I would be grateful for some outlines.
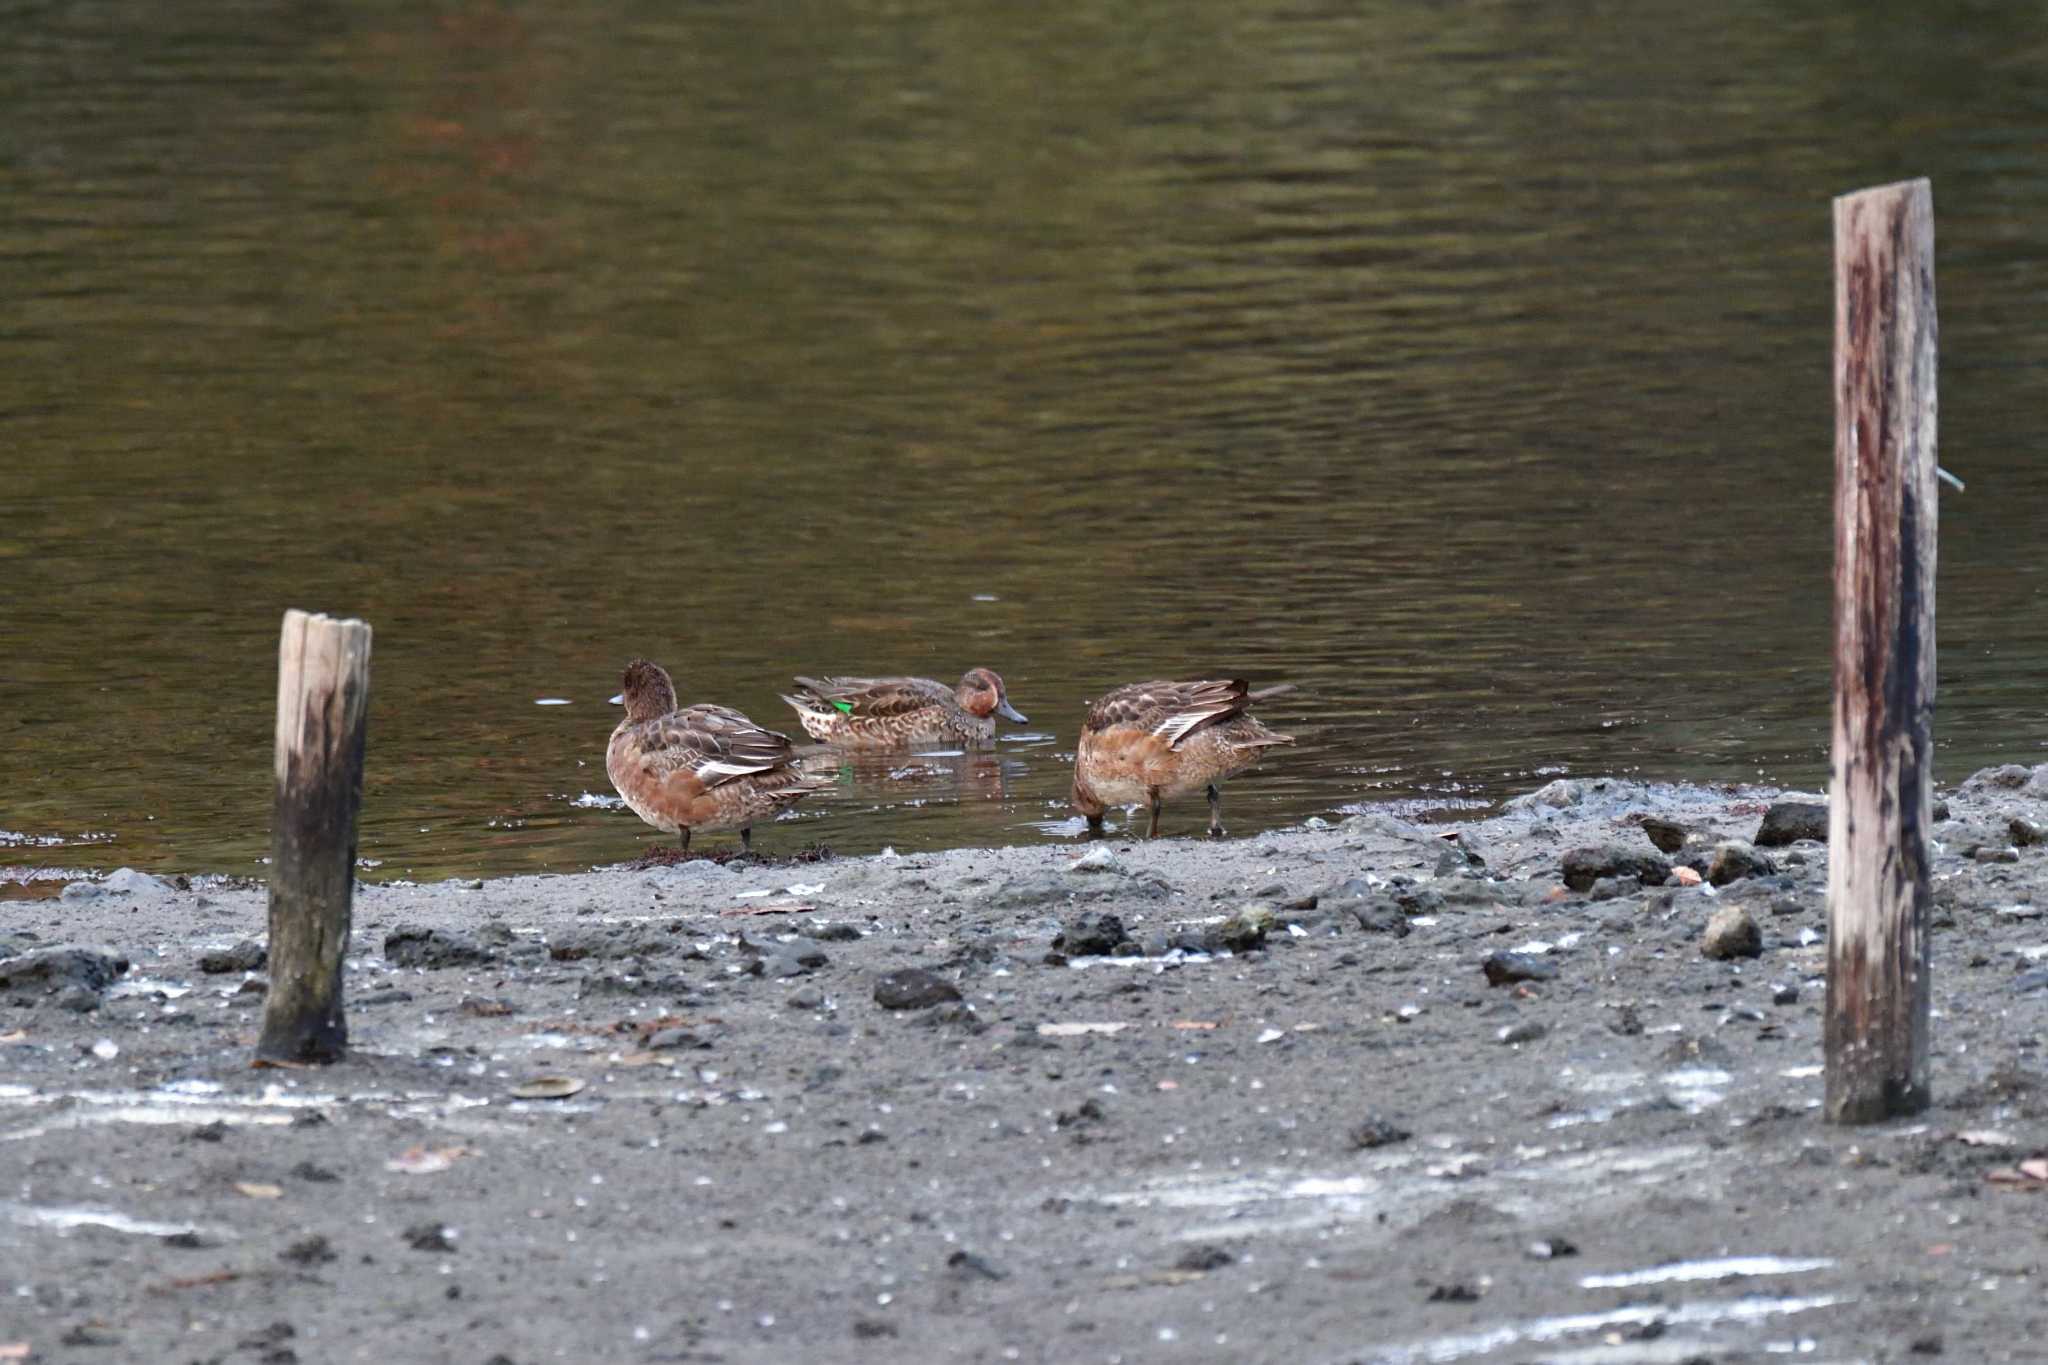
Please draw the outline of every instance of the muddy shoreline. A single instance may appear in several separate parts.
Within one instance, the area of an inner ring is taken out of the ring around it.
[[[252,1070],[264,905],[261,888],[119,876],[11,909],[0,945],[0,1359],[208,1361],[1343,1361],[2042,1360],[2040,1152],[2048,1146],[2048,844],[2048,769],[2008,767],[1946,790],[1936,837],[1934,1107],[1914,1120],[1841,1130],[1818,1119],[1826,845],[1751,846],[1776,791],[1568,780],[1456,825],[1371,815],[1235,840],[1166,839],[730,866],[705,861],[576,875],[360,887],[350,968],[352,1059],[325,1070]]]

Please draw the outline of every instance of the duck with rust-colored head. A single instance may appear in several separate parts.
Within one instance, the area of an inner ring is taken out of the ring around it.
[[[751,827],[755,820],[772,816],[832,781],[800,771],[787,736],[758,727],[739,711],[709,703],[678,708],[671,678],[661,666],[640,658],[627,666],[622,680],[625,715],[611,735],[606,756],[607,775],[626,804],[647,823],[664,832],[680,834],[681,848],[688,849],[693,831],[739,830],[743,847],[751,851]]]
[[[991,669],[978,667],[968,670],[954,689],[932,679],[912,677],[797,677],[798,691],[782,698],[796,710],[803,728],[814,739],[845,748],[892,749],[937,742],[985,746],[993,742],[996,715],[1021,724],[1028,719],[1009,704],[1003,679]]]
[[[1206,786],[1210,812],[1209,835],[1222,836],[1218,782],[1256,763],[1268,747],[1294,743],[1292,736],[1276,733],[1247,712],[1254,702],[1291,689],[1286,683],[1251,693],[1244,679],[1146,682],[1123,686],[1098,699],[1089,707],[1076,751],[1071,803],[1086,817],[1092,835],[1100,836],[1108,806],[1146,806],[1151,814],[1147,837],[1157,836],[1162,802]]]

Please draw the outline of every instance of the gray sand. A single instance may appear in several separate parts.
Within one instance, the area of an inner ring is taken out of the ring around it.
[[[1814,841],[1722,858],[1752,874],[1717,888],[1607,881],[1582,894],[1560,884],[1565,852],[1602,843],[1652,855],[1645,814],[1691,829],[1702,869],[1716,840],[1753,837],[1772,792],[1569,781],[1471,824],[1418,826],[1386,815],[1238,840],[1051,846],[732,868],[707,863],[495,882],[361,888],[349,977],[354,1057],[323,1070],[250,1069],[261,991],[230,950],[263,931],[263,892],[197,880],[187,890],[131,876],[10,909],[0,975],[0,1359],[107,1361],[1352,1361],[2043,1360],[2042,1230],[2048,1187],[2021,1165],[2048,1147],[2046,848],[2014,844],[2014,817],[2048,826],[2048,770],[2009,768],[1959,786],[1936,830],[1935,1107],[1915,1119],[1841,1130],[1818,1118],[1826,847]],[[1742,906],[1761,955],[1712,960],[1700,948],[1710,916]],[[64,943],[104,947],[132,964],[116,978],[105,957],[49,955]]]

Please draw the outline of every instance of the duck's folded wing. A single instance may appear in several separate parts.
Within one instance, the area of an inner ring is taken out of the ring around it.
[[[849,715],[880,718],[911,712],[954,699],[952,690],[930,679],[903,677],[878,678],[834,677],[821,679],[797,677],[802,690],[826,707]]]
[[[1249,702],[1246,682],[1238,679],[1140,683],[1121,688],[1096,702],[1087,719],[1088,728],[1098,730],[1118,725],[1133,726],[1163,738],[1173,748],[1205,727],[1243,713]]]
[[[760,727],[734,709],[702,703],[673,713],[654,723],[659,730],[644,747],[671,770],[689,769],[707,789],[736,779],[781,767],[793,761],[793,751],[787,736]]]

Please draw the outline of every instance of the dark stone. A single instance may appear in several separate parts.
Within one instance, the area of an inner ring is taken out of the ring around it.
[[[1976,862],[1984,864],[2010,864],[2019,862],[2019,855],[2016,848],[2009,846],[1981,845],[1974,850],[1972,856]]]
[[[1557,963],[1546,957],[1535,954],[1504,951],[1498,951],[1487,956],[1481,964],[1489,984],[1495,986],[1526,981],[1541,981],[1554,979],[1560,971]]]
[[[452,1229],[438,1222],[414,1224],[402,1233],[403,1240],[414,1250],[441,1253],[452,1253],[457,1250]]]
[[[1237,1258],[1226,1248],[1213,1244],[1197,1244],[1184,1250],[1174,1263],[1174,1269],[1182,1271],[1206,1273],[1234,1264]]]
[[[1587,892],[1602,877],[1628,878],[1650,887],[1661,885],[1671,874],[1671,865],[1662,857],[1611,844],[1578,848],[1567,852],[1562,859],[1561,874],[1566,887],[1576,891]]]
[[[1428,1302],[1465,1303],[1476,1302],[1480,1296],[1477,1289],[1466,1283],[1437,1284],[1432,1288],[1428,1296]]]
[[[1779,847],[1803,840],[1824,842],[1828,839],[1829,807],[1823,803],[1792,801],[1778,801],[1766,809],[1753,842],[1757,847]]]
[[[2017,847],[2031,847],[2048,841],[2048,829],[2024,817],[2014,816],[2009,819],[2009,834],[2012,844]]]
[[[228,1126],[224,1121],[216,1120],[193,1128],[186,1135],[186,1140],[194,1142],[220,1143],[224,1141],[228,1132]]]
[[[1351,1127],[1348,1136],[1353,1147],[1361,1150],[1381,1147],[1404,1141],[1412,1136],[1411,1132],[1390,1120],[1377,1116],[1372,1116]]]
[[[302,1160],[290,1170],[289,1174],[295,1178],[314,1183],[336,1183],[341,1179],[335,1172],[308,1160]]]
[[[385,958],[392,966],[436,969],[489,963],[498,960],[498,954],[487,949],[471,935],[412,925],[401,925],[386,934],[383,947]]]
[[[36,988],[48,993],[74,986],[96,993],[103,991],[129,969],[129,959],[109,949],[72,944],[62,944],[32,950],[0,962],[0,989]]]
[[[1755,958],[1762,954],[1762,940],[1759,928],[1747,909],[1739,905],[1727,905],[1716,911],[1709,920],[1701,938],[1701,952],[1712,959]]]
[[[960,1001],[952,1001],[938,1004],[919,1016],[919,1021],[929,1026],[960,1026],[972,1033],[982,1033],[989,1027],[970,1004]]]
[[[1651,843],[1662,853],[1671,854],[1678,852],[1685,843],[1689,832],[1685,826],[1653,816],[1646,816],[1642,822],[1642,828]]]
[[[864,936],[856,926],[842,921],[817,923],[806,921],[798,926],[797,931],[800,935],[822,942],[857,942]]]
[[[873,993],[876,1003],[886,1010],[920,1009],[963,998],[957,986],[926,968],[898,968],[876,978]]]
[[[1778,986],[1772,993],[1772,1004],[1783,1006],[1797,1004],[1800,998],[1800,986],[1796,983],[1789,983]]]
[[[2035,968],[2018,974],[2013,981],[2013,989],[2022,994],[2030,994],[2048,989],[2048,968]]]
[[[1087,912],[1074,917],[1052,941],[1052,948],[1070,958],[1108,955],[1128,940],[1129,936],[1121,919],[1113,913]]]
[[[393,987],[366,993],[353,999],[350,1003],[359,1006],[368,1006],[407,1003],[413,1000],[414,996],[410,991]]]
[[[1265,946],[1268,933],[1275,921],[1274,912],[1262,905],[1249,905],[1217,924],[1207,927],[1204,933],[1205,946],[1241,953]]]
[[[1769,857],[1758,852],[1750,843],[1738,839],[1716,843],[1705,876],[1711,884],[1718,887],[1749,877],[1770,876],[1776,874],[1776,867]]]
[[[1547,1027],[1539,1021],[1531,1020],[1524,1020],[1502,1027],[1496,1035],[1501,1043],[1510,1045],[1534,1041],[1547,1035]]]
[[[656,1031],[649,1035],[645,1042],[646,1049],[652,1051],[677,1049],[706,1050],[712,1046],[712,1040],[701,1031],[678,1027],[668,1027]]]
[[[202,955],[198,961],[199,971],[209,974],[222,974],[262,970],[267,965],[267,948],[256,940],[245,939],[228,948],[212,950]]]
[[[1597,902],[1621,898],[1634,889],[1639,889],[1640,884],[1630,880],[1603,875],[1595,880],[1588,891],[1589,899]]]
[[[1534,1240],[1525,1246],[1525,1253],[1531,1260],[1549,1260],[1577,1256],[1580,1250],[1573,1241],[1563,1235],[1552,1235]]]
[[[793,945],[776,949],[761,959],[762,974],[772,978],[783,979],[804,975],[828,964],[829,958],[821,949],[811,945]]]
[[[76,1013],[87,1013],[97,1010],[103,1001],[100,992],[81,985],[69,985],[60,990],[53,999],[57,1008]]]
[[[325,1235],[313,1234],[293,1242],[279,1252],[280,1258],[299,1265],[310,1266],[332,1262],[338,1259],[338,1254],[333,1248],[329,1239]]]
[[[1377,897],[1362,903],[1352,903],[1347,906],[1364,932],[1389,933],[1397,937],[1405,937],[1412,931],[1408,918],[1390,898]]]
[[[825,995],[821,988],[813,984],[806,984],[798,988],[788,996],[785,1003],[789,1008],[803,1010],[813,1010],[822,1007],[825,1001]]]
[[[982,1279],[994,1281],[1006,1278],[1008,1274],[980,1255],[965,1249],[957,1249],[948,1257],[947,1266],[953,1274],[962,1279]]]
[[[900,1331],[895,1323],[880,1319],[858,1317],[853,1320],[852,1329],[854,1337],[863,1339],[896,1338]]]

